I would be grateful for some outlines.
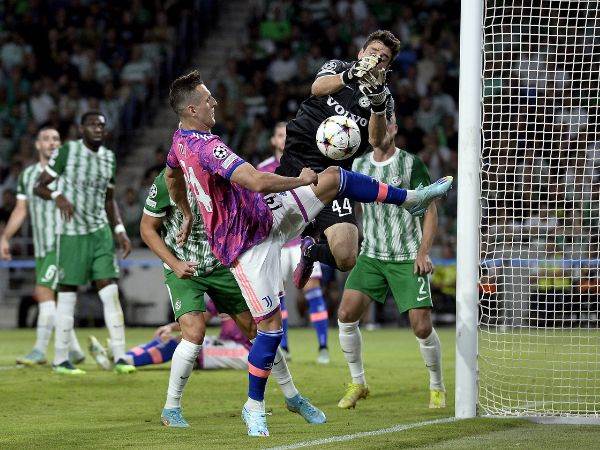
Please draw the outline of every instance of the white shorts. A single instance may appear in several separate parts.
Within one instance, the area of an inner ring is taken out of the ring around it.
[[[292,246],[286,246],[282,248],[281,255],[281,259],[282,277],[284,281],[290,279],[301,258],[301,250],[300,245],[294,245]],[[319,262],[315,262],[311,278],[321,279],[322,275],[321,266]]]
[[[279,293],[283,292],[283,286],[281,264],[281,251],[284,244],[299,235],[309,222],[313,220],[323,208],[324,204],[317,198],[311,188],[306,185],[293,190],[266,196],[273,216],[273,225],[269,236],[262,242],[243,253],[233,262],[230,268],[239,286],[254,319],[257,323],[275,313],[279,308]]]
[[[221,340],[212,336],[206,336],[202,345],[199,368],[204,370],[211,369],[227,369],[246,370],[247,366],[249,350],[243,345],[237,342],[228,340]]]

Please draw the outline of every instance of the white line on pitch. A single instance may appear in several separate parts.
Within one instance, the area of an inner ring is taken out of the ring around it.
[[[457,420],[454,416],[445,418],[413,423],[396,425],[392,427],[377,430],[361,432],[346,435],[336,436],[314,440],[295,443],[271,448],[266,450],[286,450],[328,444],[336,442],[343,442],[365,437],[382,435],[386,434],[399,432],[426,426],[453,422]]]
[[[13,366],[0,366],[0,371],[9,370],[22,369],[26,367],[22,365],[15,365]]]

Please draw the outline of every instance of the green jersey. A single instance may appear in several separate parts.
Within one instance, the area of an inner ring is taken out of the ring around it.
[[[116,161],[114,153],[110,150],[102,146],[95,152],[86,147],[82,140],[68,142],[55,151],[45,170],[51,175],[58,178],[58,189],[74,205],[74,215],[70,221],[62,223],[59,234],[72,235],[80,235],[92,233],[109,224],[105,206],[106,192],[109,187],[114,187],[114,183],[116,168]]]
[[[39,176],[43,170],[40,162],[29,166],[23,170],[19,176],[17,190],[17,199],[26,200],[31,224],[35,257],[39,258],[43,258],[46,254],[55,250],[57,223],[57,209],[54,200],[45,200],[33,193],[34,187]],[[49,186],[52,190],[55,186],[55,181]]]
[[[405,209],[391,204],[373,203],[363,205],[363,230],[364,238],[360,254],[383,261],[407,261],[415,259],[421,242],[422,235],[421,226],[419,218],[411,216]],[[427,186],[430,182],[429,172],[423,162],[417,156],[396,148],[395,154],[386,161],[378,162],[374,160],[372,152],[356,159],[353,163],[353,170],[370,176],[377,180],[393,186],[408,189],[414,189],[420,185]]]
[[[147,197],[144,208],[144,213],[154,217],[164,217],[161,234],[166,245],[179,260],[186,261],[193,261],[198,263],[196,276],[204,275],[214,270],[220,264],[213,254],[210,247],[197,203],[193,196],[188,191],[188,200],[195,219],[188,239],[182,248],[175,243],[177,235],[183,221],[183,214],[175,205],[169,195],[167,188],[163,170],[155,179]]]

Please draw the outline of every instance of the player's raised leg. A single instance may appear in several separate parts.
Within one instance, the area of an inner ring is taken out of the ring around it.
[[[366,398],[369,392],[365,377],[365,373],[362,358],[362,338],[359,326],[359,321],[364,312],[369,305],[371,301],[368,296],[359,291],[351,289],[345,289],[338,312],[339,342],[343,353],[348,365],[352,381],[348,385],[345,393],[338,403],[338,407],[343,408],[354,408],[358,400]]]
[[[318,184],[310,187],[314,193],[323,204],[328,204],[339,196],[363,203],[381,203],[401,206],[414,215],[423,215],[432,201],[446,194],[452,185],[453,177],[447,176],[422,189],[410,190],[399,188],[380,182],[369,176],[357,172],[349,171],[339,167],[333,166],[318,174]],[[294,273],[294,281],[297,286],[303,287],[311,276],[315,258],[310,245],[304,247],[301,261]]]

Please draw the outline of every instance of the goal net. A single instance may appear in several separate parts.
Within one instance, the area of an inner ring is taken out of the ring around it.
[[[482,122],[481,177],[480,305],[478,335],[479,394],[478,413],[484,415],[538,416],[596,416],[600,414],[599,244],[600,226],[600,124],[599,115],[600,83],[600,2],[583,0],[483,0]]]

